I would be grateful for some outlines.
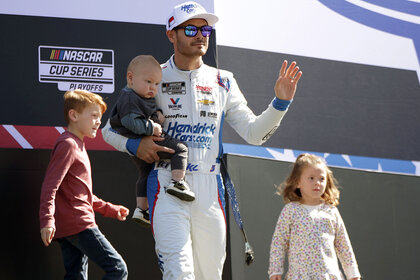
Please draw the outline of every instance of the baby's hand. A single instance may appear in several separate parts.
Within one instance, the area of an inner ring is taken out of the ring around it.
[[[158,119],[159,122],[162,126],[165,120],[165,118],[161,111],[157,110],[159,111],[156,111],[156,112]]]
[[[162,128],[160,124],[154,123],[153,124],[153,135],[157,136],[161,136],[162,132]]]
[[[120,208],[118,212],[117,219],[121,221],[125,221],[127,216],[129,215],[129,209],[128,209],[125,207],[120,205]]]

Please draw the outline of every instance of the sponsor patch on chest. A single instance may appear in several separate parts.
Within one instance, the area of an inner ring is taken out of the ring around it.
[[[162,92],[163,94],[174,95],[185,95],[186,93],[186,87],[185,82],[171,82],[169,83],[162,83]]]
[[[200,93],[205,94],[211,95],[212,93],[212,87],[208,86],[204,86],[196,85],[196,91]]]

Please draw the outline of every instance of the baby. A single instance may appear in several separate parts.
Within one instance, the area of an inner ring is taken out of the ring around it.
[[[129,138],[137,138],[148,135],[160,136],[165,139],[156,143],[172,149],[176,152],[172,153],[159,152],[158,154],[161,159],[170,159],[171,167],[172,181],[170,185],[166,187],[166,192],[177,197],[182,200],[187,201],[193,201],[196,197],[184,180],[187,165],[188,151],[187,146],[178,140],[171,137],[162,131],[162,125],[165,119],[161,111],[156,106],[155,97],[162,78],[162,71],[158,62],[151,55],[139,55],[132,59],[127,70],[127,86],[122,89],[117,102],[111,112],[110,119],[110,126],[120,134]],[[136,184],[137,206],[133,215],[133,219],[141,224],[146,225],[150,224],[147,199],[147,177],[153,165],[133,156],[133,159],[139,172],[139,177]]]

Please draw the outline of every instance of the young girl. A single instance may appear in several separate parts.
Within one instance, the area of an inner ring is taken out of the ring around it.
[[[302,154],[296,160],[292,172],[284,183],[280,185],[279,193],[281,193],[286,204],[280,214],[271,243],[269,273],[270,280],[281,280],[283,275],[285,258],[287,253],[289,266],[285,279],[307,280],[314,279],[320,280],[325,279],[339,280],[344,278],[339,268],[336,253],[344,270],[347,279],[356,280],[361,278],[355,257],[345,226],[337,208],[339,197],[339,192],[336,181],[331,171],[320,157],[309,154]]]

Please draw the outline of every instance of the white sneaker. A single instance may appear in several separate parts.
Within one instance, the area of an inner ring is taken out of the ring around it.
[[[134,221],[145,227],[149,227],[150,225],[149,213],[149,209],[144,210],[138,207],[137,207],[134,212],[132,218]]]
[[[176,181],[172,180],[172,181],[170,185],[166,187],[166,192],[174,196],[175,196],[184,201],[191,201],[195,200],[195,195],[190,189],[188,185],[184,180]]]

